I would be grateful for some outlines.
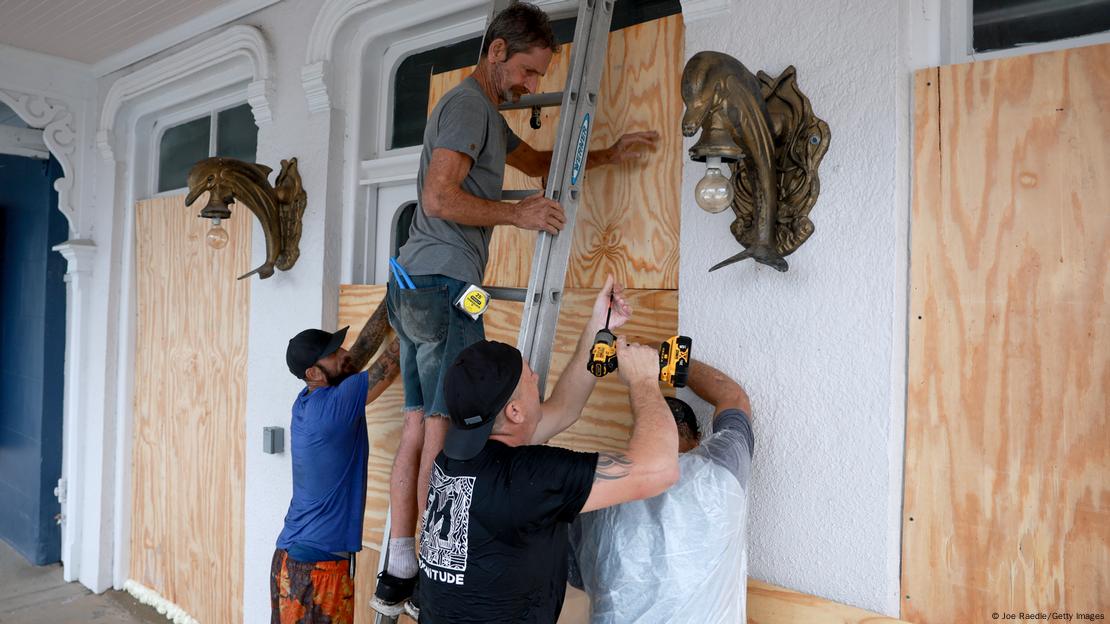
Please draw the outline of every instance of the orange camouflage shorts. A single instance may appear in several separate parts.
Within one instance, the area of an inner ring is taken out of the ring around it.
[[[354,624],[354,588],[348,561],[300,562],[289,557],[284,549],[276,549],[272,561],[270,579],[271,609],[271,624]]]

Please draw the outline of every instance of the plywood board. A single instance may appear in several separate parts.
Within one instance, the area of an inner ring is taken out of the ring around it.
[[[204,243],[209,223],[196,217],[196,209],[185,208],[182,196],[140,201],[136,208],[136,319],[130,539],[130,577],[178,605],[200,622],[242,622],[245,403],[250,281],[236,281],[237,276],[249,270],[252,230],[246,208],[232,207],[236,216],[223,222],[231,238],[225,250],[213,250]]]
[[[366,548],[380,549],[389,505],[388,493],[389,477],[401,430],[403,401],[402,384],[398,380],[365,410],[370,444],[366,506],[363,537],[364,551],[360,558],[360,575],[372,575],[371,566],[363,561],[373,558]],[[552,444],[583,450],[624,449],[632,425],[626,389],[613,374],[599,382],[578,423],[554,439]],[[659,341],[677,333],[677,291],[629,290],[626,295],[634,311],[634,319],[625,330],[628,335]],[[553,388],[558,373],[564,369],[594,301],[596,290],[576,289],[565,292],[557,335],[547,388]],[[351,325],[348,342],[353,342],[358,332],[385,294],[385,285],[341,285],[338,326]],[[522,303],[495,300],[485,315],[486,338],[515,345],[519,329]],[[356,583],[356,592],[373,592],[373,579]]]
[[[909,624],[901,620],[766,583],[755,579],[747,579],[747,624]],[[590,605],[589,598],[584,592],[568,586],[566,597],[558,624],[580,624],[589,621]]]
[[[678,285],[678,248],[682,162],[684,158],[679,121],[684,111],[679,86],[683,64],[684,28],[680,14],[610,32],[607,57],[590,144],[592,150],[606,148],[627,131],[656,130],[661,134],[659,146],[646,159],[590,170],[585,177],[566,284],[567,288],[599,288],[609,272],[632,289],[676,289]],[[491,251],[485,282],[490,285],[527,287],[536,234],[511,227],[497,227],[491,242]],[[508,111],[503,114],[514,132],[535,149],[550,150],[554,144],[559,108],[545,108],[540,131],[529,127],[530,110]],[[538,89],[542,92],[562,91],[570,62],[571,45],[564,45],[554,58]],[[433,75],[429,93],[429,113],[441,96],[474,71],[472,67]],[[504,189],[541,188],[540,178],[528,178],[511,167],[506,169]]]
[[[399,442],[402,425],[403,387],[399,376],[366,410],[367,429],[369,442],[367,493],[363,539],[363,545],[380,548],[389,502],[389,482],[393,461]],[[338,327],[350,326],[345,347],[349,348],[357,338],[359,331],[385,296],[386,287],[382,285],[340,285]]]
[[[925,70],[915,76],[915,171],[912,215],[911,284],[902,587],[902,617],[920,623],[990,622],[994,613],[1110,612],[1110,306],[1110,209],[1110,45]]]
[[[798,592],[754,579],[748,579],[747,614],[748,624],[794,624],[803,622],[807,624],[909,624],[901,620],[811,595]]]

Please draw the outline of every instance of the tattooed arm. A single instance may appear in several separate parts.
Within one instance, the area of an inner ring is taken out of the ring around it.
[[[642,345],[631,345],[621,336],[617,342],[620,376],[628,386],[634,424],[628,448],[625,452],[603,452],[599,454],[593,485],[589,496],[581,511],[586,512],[630,501],[654,497],[673,485],[679,479],[677,427],[657,384],[658,362],[656,350]]]
[[[359,335],[349,351],[353,363],[357,370],[362,370],[367,364],[373,355],[379,348],[390,330],[387,315],[386,303],[384,298],[364,325]]]
[[[396,378],[400,369],[399,360],[399,342],[395,336],[382,353],[368,369],[369,382],[366,403],[368,405],[384,392]]]

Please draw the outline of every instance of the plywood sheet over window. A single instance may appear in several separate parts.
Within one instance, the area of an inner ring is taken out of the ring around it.
[[[204,244],[209,222],[196,217],[180,196],[141,201],[136,208],[136,335],[131,499],[130,577],[177,604],[200,622],[242,622],[243,570],[244,428],[250,281],[235,278],[250,269],[251,221],[244,208],[233,208],[239,215],[223,223],[231,236],[227,248],[217,251]]]
[[[356,604],[365,605],[373,591],[373,571],[382,539],[388,508],[389,475],[400,437],[403,401],[402,385],[399,380],[365,409],[370,443],[366,512],[363,537],[364,551],[359,557],[360,573],[356,579]],[[599,382],[578,423],[552,440],[552,444],[580,450],[622,449],[626,447],[631,425],[631,413],[626,390],[614,374]],[[630,290],[625,294],[634,310],[634,318],[624,330],[628,335],[659,341],[677,333],[678,291]],[[558,374],[565,368],[592,307],[597,290],[575,289],[565,292],[547,389],[553,388]],[[340,287],[339,326],[351,325],[347,343],[353,343],[358,332],[385,294],[385,285],[344,285]],[[522,303],[495,300],[484,317],[487,338],[515,345],[519,329]]]
[[[1110,45],[921,71],[915,77],[915,174],[912,225],[910,328],[902,590],[902,617],[919,623],[992,622],[995,614],[1110,611],[1110,290]]]
[[[683,153],[679,123],[684,110],[679,85],[683,65],[684,27],[680,14],[611,32],[609,36],[606,66],[602,77],[595,126],[591,133],[591,150],[609,147],[622,133],[656,129],[662,137],[657,149],[645,159],[591,170],[585,177],[566,284],[568,288],[601,288],[609,272],[631,288],[674,289],[678,287],[678,252]],[[485,283],[493,285],[527,287],[536,234],[511,227],[498,227],[493,236]],[[559,108],[543,109],[541,130],[529,127],[530,111],[507,111],[504,115],[514,132],[535,149],[550,150],[554,144]],[[567,44],[554,57],[539,87],[540,92],[562,91],[570,63],[571,45]],[[429,93],[429,111],[446,91],[458,84],[473,71],[473,67],[433,75]],[[540,178],[528,178],[511,167],[506,169],[504,189],[542,188]]]

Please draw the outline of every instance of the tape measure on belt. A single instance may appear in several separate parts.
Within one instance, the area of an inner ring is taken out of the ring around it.
[[[476,321],[487,309],[490,299],[489,293],[478,286],[474,285],[470,285],[467,289],[463,291],[459,298],[453,304]]]

